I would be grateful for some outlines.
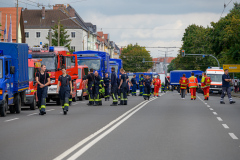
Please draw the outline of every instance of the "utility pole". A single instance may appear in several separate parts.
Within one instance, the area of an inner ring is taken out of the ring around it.
[[[158,51],[165,52],[164,65],[163,64],[165,75],[166,77],[167,75],[167,68],[166,64],[167,64],[166,60],[168,52],[171,52],[175,50],[168,51],[168,47],[167,49],[166,47],[167,51],[162,51],[160,50]]]
[[[17,7],[16,5],[17,9],[16,7],[17,12],[16,15],[17,13],[16,20],[16,43],[18,43],[18,0],[17,1]]]
[[[50,28],[49,31],[49,47],[52,46],[52,32]]]
[[[58,46],[60,46],[60,21],[59,19],[58,26]]]

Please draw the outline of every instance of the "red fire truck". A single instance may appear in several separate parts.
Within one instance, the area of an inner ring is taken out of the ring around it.
[[[28,62],[29,78],[29,88],[26,92],[26,100],[25,105],[30,105],[30,109],[33,110],[37,109],[36,108],[37,96],[37,84],[35,80],[35,74],[41,70],[39,70],[41,66],[41,60],[36,59],[32,59],[32,55],[30,53],[28,56]]]
[[[88,66],[84,65],[79,65],[78,68],[78,79],[76,80],[77,86],[77,96],[80,101],[84,100],[83,99],[84,96],[87,101],[89,97],[88,98],[87,87],[86,80],[83,80],[85,75],[87,76],[88,74]]]
[[[50,86],[48,88],[48,96],[46,100],[47,102],[51,102],[49,100],[56,101],[57,105],[61,105],[58,93],[56,93],[57,89],[57,85],[59,76],[62,75],[61,67],[64,66],[66,67],[66,71],[68,75],[70,75],[72,79],[73,89],[72,101],[76,101],[77,97],[76,81],[78,77],[78,69],[77,56],[73,54],[70,53],[67,48],[63,47],[49,47],[49,50],[43,50],[42,48],[38,47],[34,48],[34,46],[29,52],[31,53],[33,58],[36,59],[42,59],[42,64],[46,65],[47,71],[49,73],[51,82]],[[70,103],[71,105],[71,100]]]

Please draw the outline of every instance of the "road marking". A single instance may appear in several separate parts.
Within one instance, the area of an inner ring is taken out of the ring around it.
[[[219,117],[216,118],[220,121],[224,121]]]
[[[219,115],[215,112],[213,112],[214,115]]]
[[[229,129],[230,128],[226,125],[228,124],[222,124],[225,129]]]
[[[60,160],[66,157],[77,149],[79,148],[86,143],[97,136],[98,135],[114,124],[119,121],[126,116],[138,108],[140,108],[138,107],[144,104],[147,104],[148,101],[144,101],[142,102],[126,112],[108,124],[99,130],[92,134],[76,144],[72,147],[67,150],[53,160]],[[152,100],[152,99],[153,98],[149,99]],[[162,94],[163,95],[166,93]]]
[[[69,158],[66,160],[74,160],[81,156],[81,155],[89,149],[99,141],[110,133],[123,123],[127,120],[133,115],[145,106],[150,102],[156,99],[151,99],[153,100],[150,100],[132,112],[127,116],[113,126],[97,137],[85,146],[79,150],[73,155]]]
[[[38,114],[39,113],[35,113],[27,115],[28,116],[30,116]]]
[[[208,108],[212,111],[214,110],[212,108]]]
[[[15,118],[13,119],[5,120],[5,122],[8,122],[13,121],[18,119],[20,118]]]
[[[205,105],[208,105],[206,102]]]
[[[207,107],[210,107],[210,105],[207,105]]]
[[[48,111],[52,111],[56,109],[51,109],[49,110],[45,110]]]
[[[229,135],[230,135],[232,139],[238,140],[238,137],[233,133],[229,133]]]

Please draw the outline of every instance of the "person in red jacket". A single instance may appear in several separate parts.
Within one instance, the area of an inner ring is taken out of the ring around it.
[[[212,82],[210,77],[207,76],[205,72],[204,74],[204,78],[205,76],[204,81],[204,86],[205,84],[204,93],[205,99],[203,100],[209,100],[209,93],[211,82]]]
[[[182,76],[179,83],[180,83],[180,89],[181,93],[180,91],[181,95],[181,98],[184,99],[185,99],[186,91],[188,83],[188,79],[187,79],[185,74],[183,74],[183,78]]]
[[[159,76],[157,76],[157,77],[154,81],[154,98],[155,96],[159,97],[159,90],[161,87],[161,81]]]
[[[196,77],[195,78],[194,73],[191,73],[191,76],[188,80],[188,84],[190,89],[191,95],[191,100],[194,100],[192,99],[196,100],[196,90],[198,86],[198,81]]]

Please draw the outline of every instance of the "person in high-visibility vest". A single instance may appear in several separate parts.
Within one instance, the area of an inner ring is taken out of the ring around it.
[[[181,98],[184,99],[185,99],[186,91],[188,83],[188,79],[187,79],[185,74],[184,73],[182,78],[181,76],[180,84],[180,88],[181,90],[180,89],[181,93]]]
[[[155,96],[159,97],[159,90],[161,87],[161,81],[159,76],[158,75],[156,79],[154,79],[154,83],[153,81],[154,85],[154,98]]]
[[[203,81],[205,86],[203,90],[204,91],[204,95],[205,99],[203,100],[209,100],[209,93],[211,82],[212,82],[210,77],[207,76],[205,72],[204,74],[204,81]]]
[[[188,80],[189,83],[188,84],[190,89],[191,95],[191,100],[194,100],[192,99],[196,100],[196,90],[198,86],[198,81],[196,77],[195,77],[193,72],[192,71],[191,76]]]

